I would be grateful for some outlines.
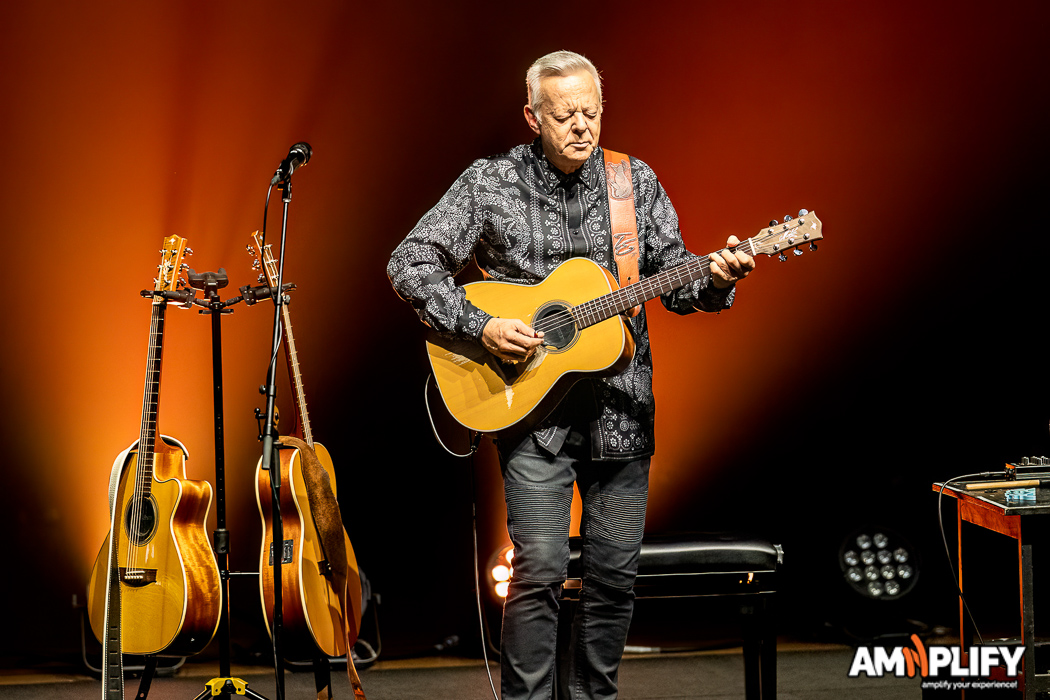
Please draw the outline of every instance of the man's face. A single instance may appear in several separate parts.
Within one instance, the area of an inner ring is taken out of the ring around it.
[[[525,108],[525,115],[531,129],[540,136],[544,152],[550,162],[563,172],[570,173],[581,167],[597,146],[600,132],[601,105],[596,84],[588,71],[581,71],[565,76],[549,76],[540,79],[540,88],[543,98],[537,116],[527,104]]]

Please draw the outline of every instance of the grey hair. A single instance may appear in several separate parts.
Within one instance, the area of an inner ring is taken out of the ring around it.
[[[530,67],[526,74],[527,95],[530,107],[536,118],[540,118],[540,107],[542,103],[540,85],[541,78],[551,76],[564,76],[586,70],[593,78],[598,91],[599,105],[602,105],[602,83],[600,75],[591,61],[584,56],[574,52],[562,50],[550,53],[537,59]]]

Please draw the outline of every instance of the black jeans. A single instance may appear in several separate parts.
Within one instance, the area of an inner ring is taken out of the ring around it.
[[[587,430],[573,429],[556,458],[538,448],[529,434],[517,444],[499,444],[508,514],[508,530],[514,546],[513,574],[505,604],[501,650],[501,690],[503,700],[549,700],[553,693],[560,588],[566,579],[569,556],[568,543],[573,482],[577,483],[583,503],[581,530],[584,542],[581,560],[583,583],[572,632],[572,656],[569,663],[569,693],[573,700],[610,700],[617,697],[617,675],[634,607],[633,589],[643,531],[648,487],[649,458],[628,462],[604,462],[591,460]]]

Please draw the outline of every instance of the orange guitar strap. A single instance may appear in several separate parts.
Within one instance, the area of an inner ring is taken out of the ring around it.
[[[639,245],[633,186],[629,159],[627,155],[603,148],[609,201],[613,250],[619,276],[619,283],[621,288],[639,281]],[[629,317],[635,317],[640,311],[642,306],[635,306],[624,313]]]

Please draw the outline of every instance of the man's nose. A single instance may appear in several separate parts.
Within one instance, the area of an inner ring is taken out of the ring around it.
[[[574,130],[581,133],[586,131],[588,127],[585,119],[582,113],[576,112],[573,116],[572,125]]]

